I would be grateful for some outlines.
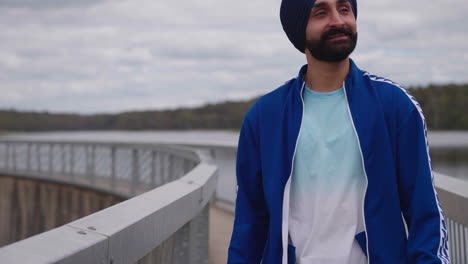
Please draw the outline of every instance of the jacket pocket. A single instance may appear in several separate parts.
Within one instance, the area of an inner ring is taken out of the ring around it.
[[[292,245],[288,243],[288,264],[296,264],[296,256],[295,254],[296,248]]]
[[[355,235],[355,239],[356,239],[358,243],[366,257],[367,257],[366,235],[364,231]]]

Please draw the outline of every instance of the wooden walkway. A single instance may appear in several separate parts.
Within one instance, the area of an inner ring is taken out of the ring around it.
[[[234,213],[230,211],[219,207],[215,205],[210,205],[209,226],[209,264],[223,264],[227,263],[227,252],[232,232],[234,217]]]

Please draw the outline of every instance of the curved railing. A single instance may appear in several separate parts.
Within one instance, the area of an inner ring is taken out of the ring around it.
[[[0,174],[39,179],[82,186],[128,198],[139,195],[121,203],[54,229],[7,246],[0,249],[0,263],[144,263],[148,262],[173,263],[207,263],[208,254],[208,212],[207,203],[212,197],[216,188],[217,172],[216,166],[207,164],[208,157],[202,152],[185,148],[162,145],[86,142],[74,142],[11,140],[2,140],[0,144]]]
[[[0,142],[0,173],[61,181],[113,193],[120,196],[127,197],[152,189],[179,178],[199,163],[200,159],[196,153],[187,149],[151,144],[117,143],[109,142],[105,143],[85,141],[75,142],[9,140]]]
[[[446,219],[449,241],[449,252],[453,264],[461,264],[468,263],[468,183],[467,181],[444,175],[439,173],[435,173],[435,180],[437,191],[441,201]]]

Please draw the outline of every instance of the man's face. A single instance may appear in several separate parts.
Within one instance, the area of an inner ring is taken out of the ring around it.
[[[318,60],[330,62],[338,62],[347,58],[355,48],[357,40],[356,21],[350,4],[348,0],[317,0],[314,5],[311,11],[306,30],[306,49],[310,52],[312,56]]]

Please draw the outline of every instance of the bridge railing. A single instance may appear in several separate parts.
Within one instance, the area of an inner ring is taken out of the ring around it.
[[[449,252],[453,264],[464,264],[468,263],[468,182],[463,180],[437,173],[435,173],[435,180],[437,191],[441,201],[446,221],[449,240]]]
[[[101,190],[125,197],[131,197],[138,193],[141,193],[177,179],[196,166],[200,161],[199,156],[195,153],[182,148],[170,147],[163,145],[127,143],[74,142],[9,140],[0,142],[0,172],[6,174],[39,178],[54,179]]]
[[[207,157],[204,153],[184,148],[161,145],[84,142],[45,142],[14,140],[12,141],[0,141],[0,174],[42,179],[66,184],[79,185],[128,198],[141,194],[128,200],[57,228],[4,247],[0,249],[0,263],[6,263],[191,263],[208,263],[208,202],[212,197],[216,187],[217,167],[206,163]]]

